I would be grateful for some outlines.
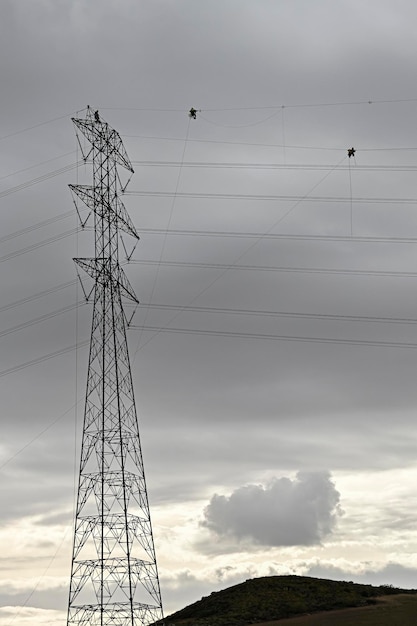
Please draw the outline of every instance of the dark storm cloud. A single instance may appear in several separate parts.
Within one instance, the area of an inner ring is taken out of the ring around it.
[[[238,541],[242,539],[250,539],[261,546],[287,546],[320,544],[334,529],[340,510],[339,505],[340,495],[336,489],[328,473],[314,473],[300,472],[294,480],[287,478],[274,479],[267,486],[259,485],[248,485],[238,488],[229,496],[214,495],[204,511],[203,525],[220,537],[233,537]]]

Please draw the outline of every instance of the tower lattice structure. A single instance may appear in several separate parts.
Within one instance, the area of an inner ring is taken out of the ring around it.
[[[79,478],[75,523],[67,626],[139,626],[160,620],[163,616],[160,589],[146,486],[126,333],[126,320],[122,297],[137,302],[135,294],[119,262],[119,246],[120,230],[138,240],[138,234],[120,198],[122,188],[118,167],[134,172],[119,134],[100,118],[99,113],[88,108],[85,118],[72,118],[77,134],[81,133],[88,148],[83,154],[85,161],[92,162],[93,185],[70,185],[73,195],[81,200],[94,217],[95,258],[75,258],[75,262],[94,280],[94,300]]]

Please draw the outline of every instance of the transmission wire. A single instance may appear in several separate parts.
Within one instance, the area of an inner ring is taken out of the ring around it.
[[[186,306],[192,305],[199,297],[205,293],[221,278],[227,273],[228,269],[225,269],[193,298],[188,302]],[[281,216],[264,234],[268,234],[290,214],[300,203],[303,199],[300,199]],[[327,173],[303,196],[306,197],[324,181],[347,157],[345,155],[334,167],[332,171]],[[263,235],[258,239],[239,255],[235,261],[235,265],[262,240]],[[143,349],[154,337],[158,335],[160,331],[158,329],[142,346]],[[166,326],[168,326],[180,315],[181,311],[171,317]],[[138,345],[137,352],[139,349]]]
[[[263,234],[258,232],[242,231],[216,231],[175,229],[169,231],[168,234],[174,236],[181,236],[231,238],[261,238],[273,240],[318,241],[335,241],[361,243],[385,243],[408,244],[413,244],[417,243],[417,238],[358,236],[351,237],[342,235],[298,234],[287,234],[273,233]],[[142,228],[140,232],[152,235],[160,235],[165,233],[164,229]]]
[[[176,197],[198,199],[223,200],[273,201],[286,202],[295,200],[307,202],[317,202],[350,203],[350,197],[346,196],[314,196],[294,195],[252,194],[196,192],[177,192]],[[413,205],[417,204],[417,198],[365,197],[354,197],[352,201],[373,204],[384,204]],[[134,190],[130,191],[126,191],[126,194],[141,197],[152,197],[169,198],[173,196],[173,192],[153,191],[141,191]],[[329,170],[329,174],[335,170]]]
[[[36,168],[56,160],[69,156],[74,154],[74,151],[71,151],[62,155],[54,157],[24,168],[5,175],[0,177],[0,180],[2,180],[16,175]]]
[[[167,239],[167,235],[169,231],[172,219],[178,191],[182,173],[182,167],[180,166],[178,173],[176,184],[172,201],[167,225],[164,236],[159,258],[159,264],[157,264],[157,270],[154,279],[150,296],[149,301],[152,302],[159,274],[161,264],[165,249]],[[182,154],[181,163],[184,161],[191,122],[191,116],[189,118],[187,126]],[[140,349],[142,336],[142,333],[140,333],[138,340],[136,349],[133,356],[133,362],[137,353]],[[146,309],[144,323],[146,323],[148,314],[148,310]]]
[[[349,174],[349,180],[350,200],[350,236],[353,237],[353,206],[352,187],[352,183],[351,164],[351,160],[352,159],[348,158]]]
[[[64,115],[47,120],[33,125],[13,132],[6,135],[0,137],[0,141],[7,139],[26,132],[34,129],[62,119],[67,119],[75,113],[71,112]],[[84,110],[86,109],[81,109]]]
[[[237,265],[237,262],[229,264],[196,262],[188,261],[171,261],[147,260],[132,260],[129,262],[138,265],[155,266],[153,265],[186,268],[209,269],[221,270],[254,271],[286,273],[305,273],[337,275],[358,275],[384,277],[417,278],[417,272],[396,271],[388,270],[368,270],[343,268],[339,269],[331,268],[309,267],[297,267],[250,265]]]
[[[364,100],[331,102],[311,103],[276,104],[272,105],[254,106],[242,106],[209,108],[199,107],[199,111],[207,112],[246,111],[250,111],[286,108],[308,108],[327,107],[350,106],[364,105],[385,104],[393,104],[417,102],[417,98],[403,98],[399,99],[381,99],[377,100],[373,99]],[[184,108],[148,107],[99,107],[104,110],[147,112],[160,112],[164,113],[169,112],[184,113]]]
[[[3,262],[33,251],[60,240],[64,239],[77,233],[79,229],[75,228],[53,236],[36,243],[14,251],[6,254],[0,257],[0,262]]]
[[[43,291],[37,293],[31,296],[26,297],[8,304],[4,305],[0,307],[0,312],[14,308],[40,298],[46,295],[49,295],[58,291],[66,288],[75,284],[76,280],[72,280],[47,289]]]
[[[206,161],[191,161],[187,162],[173,161],[132,160],[132,164],[142,167],[149,167],[172,168],[177,167],[199,169],[240,169],[281,170],[309,171],[324,170],[332,170],[334,165],[323,163],[303,163],[249,162]],[[357,165],[355,162],[355,170],[361,171],[402,172],[415,172],[417,169],[417,165],[413,164],[385,165],[381,164],[377,165]],[[350,165],[338,167],[340,171],[350,169]],[[281,147],[285,148],[285,144]]]
[[[417,324],[417,318],[404,318],[355,315],[316,313],[303,313],[292,311],[287,311],[248,309],[238,308],[240,309],[204,306],[188,306],[164,304],[144,304],[141,306],[147,306],[151,309],[164,311],[175,310],[183,312],[207,313],[261,317],[265,317],[297,319],[308,319],[324,321],[335,321],[354,322],[375,323],[412,325]]]
[[[132,325],[131,328],[149,331],[154,333],[151,337],[148,342],[144,343],[142,348],[152,339],[161,332],[226,337],[231,337],[280,341],[286,341],[312,343],[352,345],[359,345],[373,347],[406,348],[417,348],[417,343],[407,342],[400,342],[365,340],[335,338],[319,337],[270,334],[227,331],[219,331],[203,329],[175,328],[167,325],[158,327],[154,326]]]
[[[43,182],[61,174],[65,173],[75,168],[80,164],[77,163],[73,163],[35,178],[10,188],[4,190],[0,192],[0,198],[2,198],[13,193],[23,190],[38,183]]]
[[[258,147],[283,148],[283,144],[278,144],[254,142],[244,142],[223,140],[201,139],[189,139],[189,142],[202,143],[208,143],[224,145],[237,145]],[[327,146],[312,146],[292,145],[286,144],[286,148],[305,150],[310,150],[335,151],[339,152],[346,150],[346,146],[333,147]],[[406,147],[392,147],[372,148],[360,147],[361,152],[374,152],[397,151],[416,151],[417,147],[404,146]],[[137,135],[125,134],[121,137],[158,140],[167,141],[175,141],[182,142],[184,139],[177,137],[173,137],[142,135]]]
[[[229,128],[239,129],[240,128],[247,128],[257,126],[268,121],[273,118],[277,116],[279,112],[279,108],[276,111],[262,119],[251,123],[234,125],[219,123],[209,119],[200,113],[199,112],[199,117],[208,123],[216,127]]]
[[[11,626],[19,616],[30,600],[39,587],[40,584],[44,578],[51,567],[55,559],[62,547],[66,538],[71,527],[67,526],[64,531],[62,539],[56,550],[45,569],[39,578],[35,586],[29,594],[23,604],[24,605],[19,606],[17,612],[13,615],[12,619],[8,622],[8,626]]]

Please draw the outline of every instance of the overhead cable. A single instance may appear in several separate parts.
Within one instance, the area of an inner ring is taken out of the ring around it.
[[[322,268],[318,267],[283,267],[275,266],[247,265],[212,263],[185,261],[165,261],[145,259],[146,260],[131,260],[130,263],[149,266],[161,266],[196,269],[203,269],[249,271],[259,271],[266,272],[316,274],[345,275],[360,275],[382,277],[390,277],[413,278],[417,277],[417,272],[391,271],[378,270]]]
[[[67,282],[66,282],[37,293],[31,296],[28,296],[8,304],[2,305],[0,308],[0,312],[15,308],[22,305],[35,300],[67,288],[76,284],[77,280],[72,280]]]
[[[278,110],[284,108],[307,108],[330,107],[366,105],[381,104],[396,104],[417,102],[417,98],[401,98],[397,99],[376,99],[328,102],[308,103],[277,104],[267,105],[245,106],[209,107],[199,106],[199,111],[207,112],[246,111],[273,110]],[[185,113],[188,107],[180,108],[154,107],[147,107],[100,107],[101,110],[116,110],[144,112],[176,112]]]
[[[55,242],[76,234],[80,229],[76,227],[72,229],[51,237],[36,243],[4,255],[0,257],[0,262],[4,262],[16,257],[38,249]]]
[[[74,155],[76,151],[73,151],[57,156],[35,164],[7,174],[0,177],[0,180],[11,177],[41,166],[46,164],[68,156]]]
[[[417,343],[407,342],[382,341],[320,337],[270,334],[229,331],[220,331],[201,329],[179,328],[168,326],[150,326],[132,325],[131,328],[137,330],[153,332],[154,336],[160,333],[187,334],[191,335],[214,336],[228,338],[253,339],[273,341],[284,341],[309,343],[332,344],[336,344],[354,346],[361,346],[395,348],[417,348]]]
[[[7,139],[26,132],[37,128],[54,122],[63,119],[67,119],[72,116],[74,112],[72,113],[67,113],[63,115],[44,121],[35,124],[2,136],[0,137],[0,141]]]
[[[335,167],[331,164],[301,164],[273,163],[215,162],[195,161],[191,162],[171,161],[132,161],[132,164],[142,167],[171,168],[225,169],[257,169],[266,170],[270,169],[277,170],[315,171],[320,170],[328,171]],[[417,165],[411,164],[406,164],[402,165],[355,165],[355,171],[370,171],[415,172],[417,169]],[[342,165],[337,169],[342,170],[350,170],[349,165],[346,166]]]
[[[175,197],[202,199],[232,200],[267,201],[285,201],[332,202],[347,203],[351,202],[351,198],[343,196],[322,196],[300,195],[244,194],[218,193],[176,192]],[[417,203],[417,198],[362,197],[354,197],[352,200],[356,202],[379,204],[400,204],[405,205]],[[173,192],[155,191],[141,191],[133,190],[124,192],[128,195],[147,197],[165,197],[169,198],[173,197]]]
[[[307,146],[303,145],[294,145],[279,143],[271,143],[249,142],[235,141],[191,138],[188,142],[208,144],[231,145],[274,148],[281,148],[298,150],[331,151],[342,152],[346,150],[346,146],[323,146],[311,145]],[[360,152],[374,152],[397,151],[417,151],[417,146],[391,147],[383,147],[360,147]],[[126,134],[122,137],[131,138],[135,138],[149,140],[175,141],[178,142],[183,140],[178,137],[174,137],[142,135],[128,135]]]
[[[274,233],[269,232],[265,234],[258,232],[232,231],[184,230],[186,229],[172,229],[168,231],[163,229],[147,228],[141,228],[141,233],[151,235],[163,235],[167,234],[173,236],[209,237],[220,238],[246,238],[299,241],[318,241],[323,242],[327,241],[331,242],[335,241],[361,243],[381,243],[412,244],[417,243],[417,238],[364,236],[308,234]]]
[[[30,320],[28,321],[2,331],[0,331],[0,337],[17,332],[26,328],[37,324],[76,309],[85,304],[83,301],[80,305],[76,303],[51,312]]]
[[[180,311],[186,313],[190,312],[195,313],[223,314],[237,316],[284,318],[293,319],[356,322],[394,324],[412,325],[417,324],[417,318],[402,318],[336,314],[304,313],[289,311],[263,310],[256,309],[209,307],[199,306],[187,306],[163,304],[153,304],[141,303],[141,307],[159,311]]]
[[[80,342],[76,345],[69,346],[46,354],[40,357],[29,360],[25,362],[1,371],[0,372],[0,377],[3,377],[21,370],[31,366],[45,361],[68,353],[74,351],[77,347],[79,348],[85,346],[89,344],[89,339],[84,341]]]
[[[10,188],[0,191],[0,198],[4,197],[11,194],[22,190],[39,183],[43,182],[61,174],[65,173],[79,166],[84,161],[81,161],[76,163],[72,163],[68,165],[35,178]]]

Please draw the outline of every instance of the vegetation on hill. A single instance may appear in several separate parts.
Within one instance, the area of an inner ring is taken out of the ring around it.
[[[165,624],[179,626],[241,626],[282,619],[304,614],[376,604],[377,597],[401,593],[416,594],[416,590],[404,590],[385,585],[378,587],[368,585],[298,576],[272,576],[253,579],[221,591],[211,593],[211,595],[171,615],[164,620]]]

